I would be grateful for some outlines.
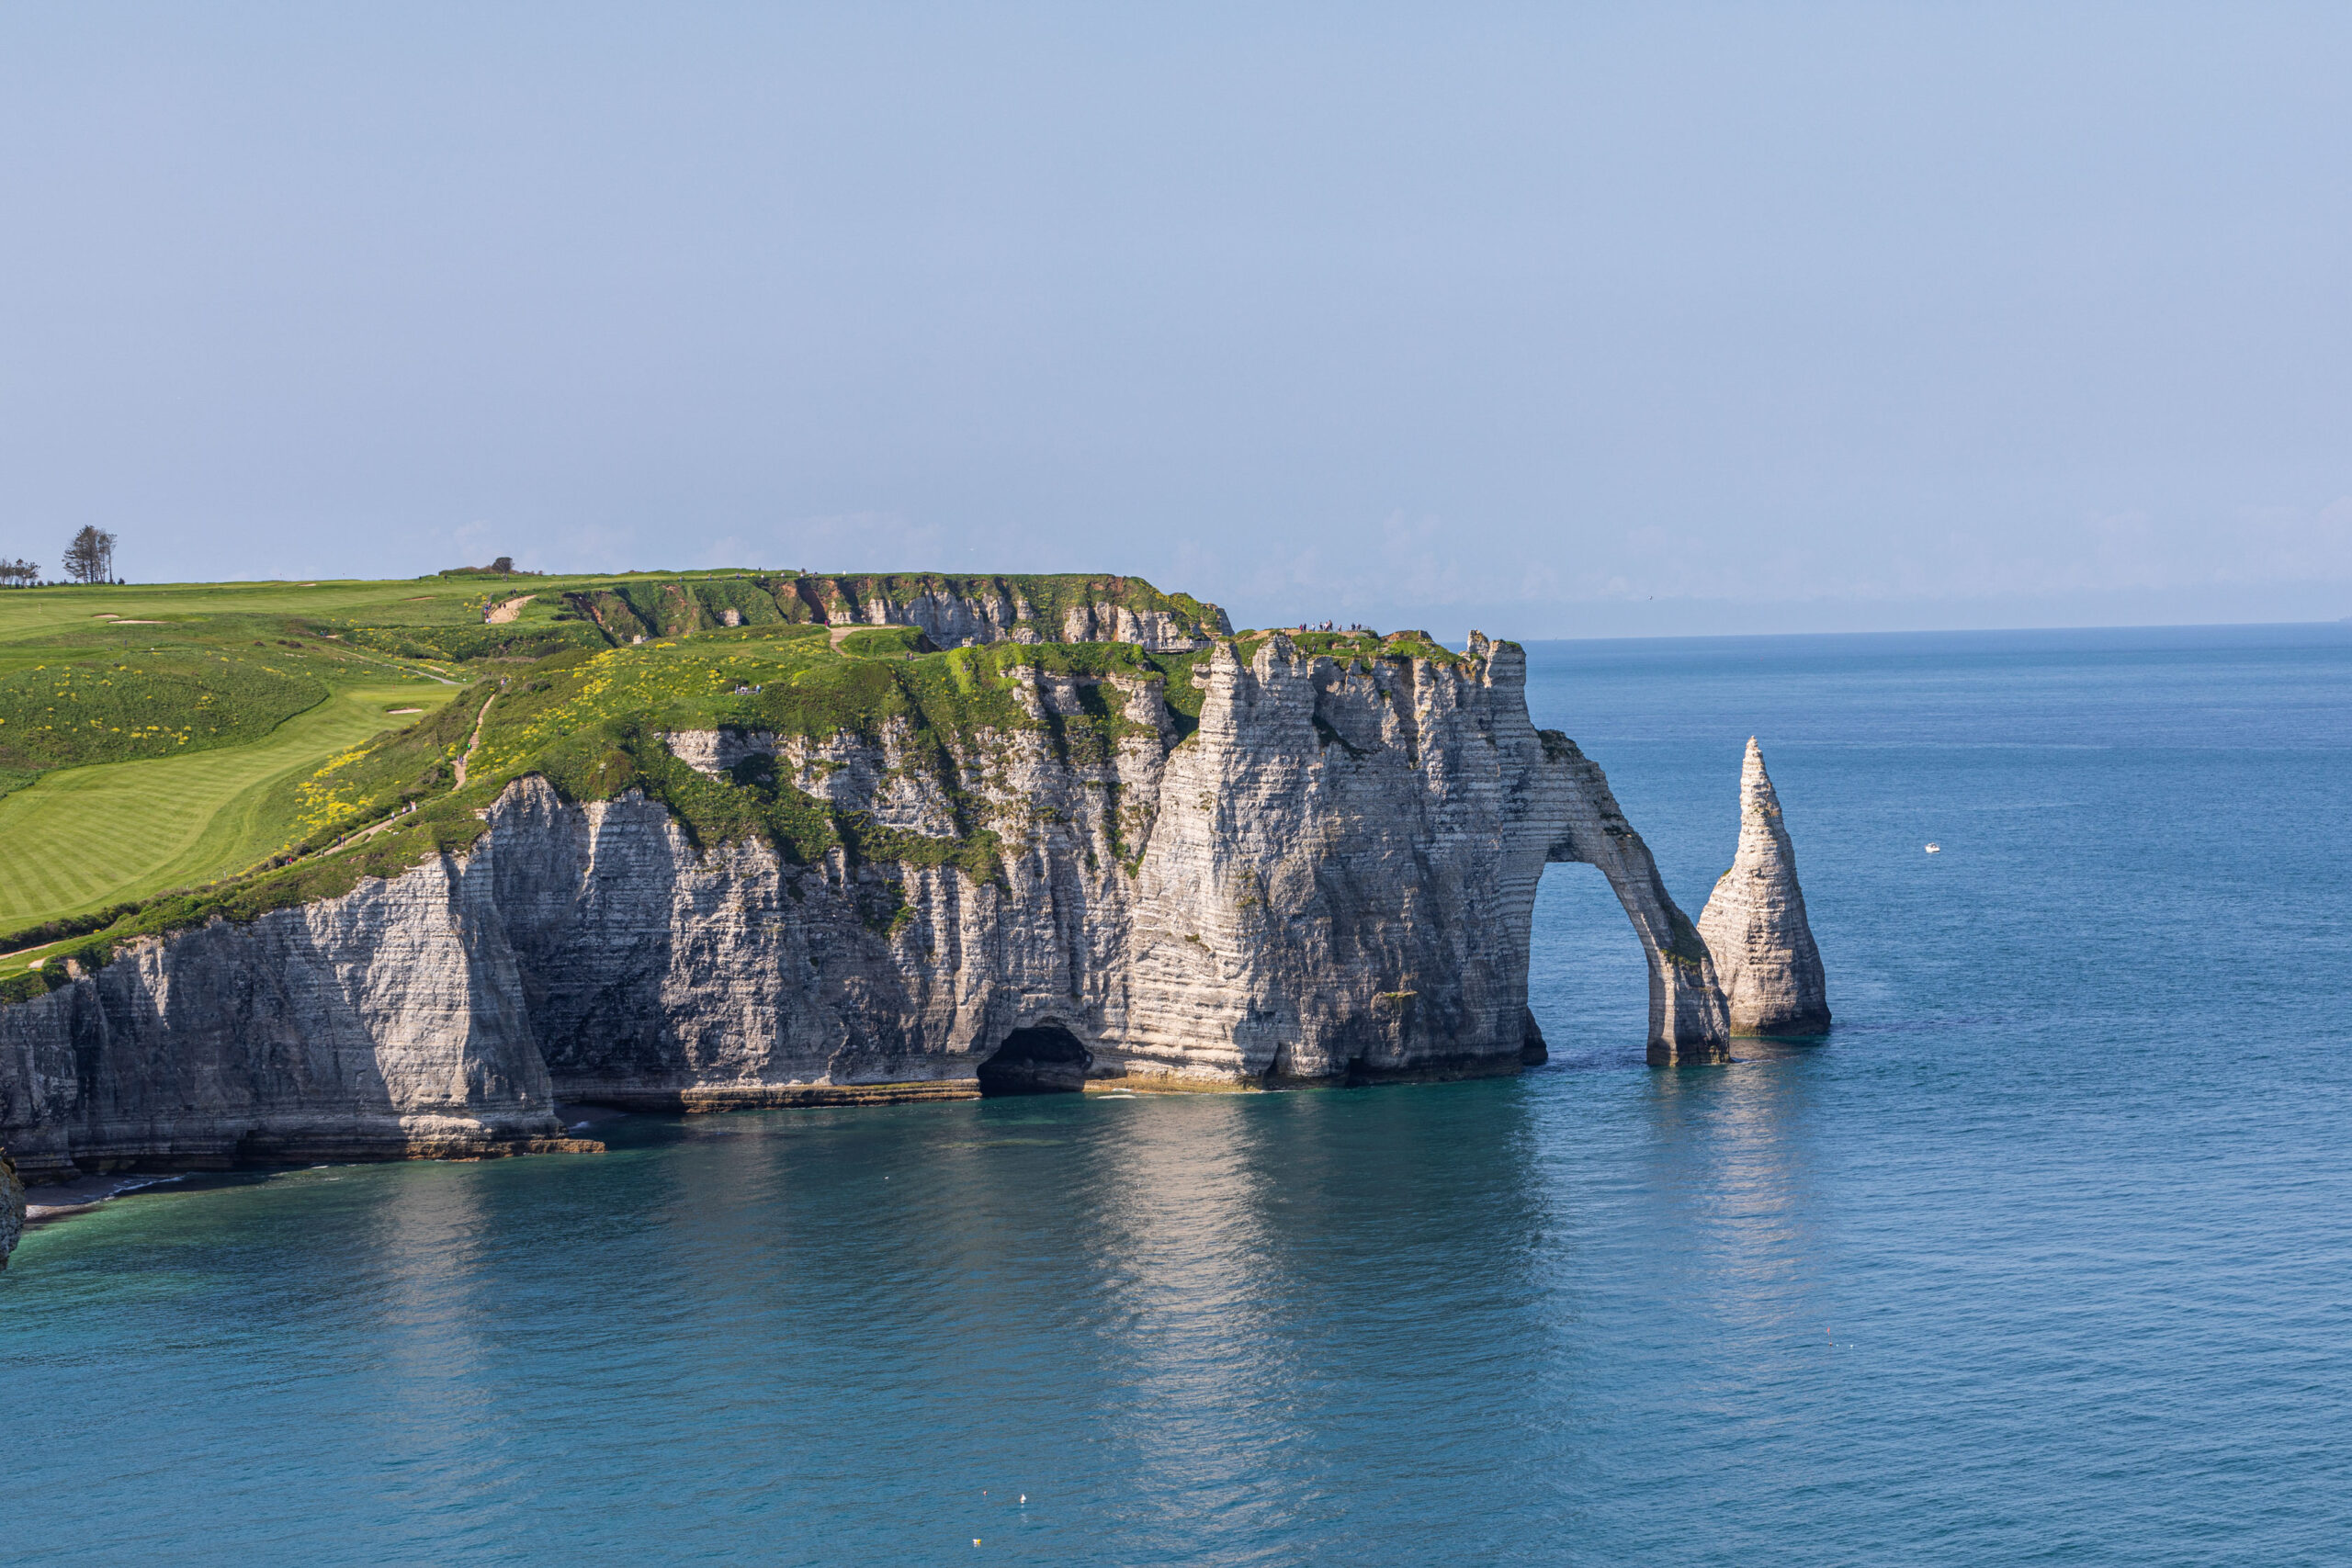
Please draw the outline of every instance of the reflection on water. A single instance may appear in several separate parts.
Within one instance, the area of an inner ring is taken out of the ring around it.
[[[1232,1097],[1205,1097],[1191,1101],[1125,1101],[1110,1110],[1121,1119],[1116,1134],[1098,1144],[1089,1174],[1106,1199],[1090,1250],[1107,1297],[1094,1329],[1094,1354],[1123,1368],[1099,1414],[1140,1499],[1165,1519],[1172,1504],[1198,1487],[1215,1489],[1235,1508],[1249,1509],[1250,1478],[1262,1474],[1285,1440],[1281,1411],[1259,1408],[1250,1394],[1277,1384],[1276,1306],[1264,1291],[1272,1247],[1249,1168],[1248,1130]]]
[[[1453,1507],[1461,1456],[1484,1447],[1485,1436],[1526,1425],[1522,1386],[1430,1359],[1431,1346],[1457,1344],[1498,1306],[1516,1314],[1532,1295],[1530,1144],[1513,1096],[1486,1096],[1476,1113],[1431,1117],[1410,1090],[1142,1103],[1121,1137],[1102,1144],[1105,1187],[1120,1195],[1100,1237],[1117,1292],[1102,1353],[1126,1359],[1131,1371],[1111,1427],[1132,1450],[1136,1493],[1178,1534],[1206,1507],[1227,1531],[1264,1531],[1266,1561],[1281,1561],[1306,1519],[1335,1544],[1354,1539],[1347,1499],[1355,1453],[1415,1427],[1426,1456],[1415,1486],[1424,1506]],[[1419,1402],[1433,1373],[1464,1395],[1437,1421]]]
[[[1860,1134],[1870,1098],[1835,1047],[1760,1049],[1729,1070],[1545,1069],[1514,1081],[1252,1096],[1012,1101],[627,1122],[607,1156],[311,1172],[131,1202],[39,1236],[5,1282],[10,1382],[42,1386],[44,1444],[4,1483],[33,1554],[243,1562],[275,1546],[313,1562],[633,1560],[650,1540],[668,1557],[808,1562],[942,1559],[977,1536],[1047,1562],[1748,1561],[1806,1529],[1824,1562],[1872,1557],[1924,1506],[1961,1507],[1971,1541],[2018,1544],[1973,1498],[2045,1517],[2091,1479],[2041,1480],[2052,1443],[2082,1445],[2070,1404],[2021,1426],[2014,1391],[2069,1345],[2070,1267],[2049,1258],[2079,1219],[2045,1206],[2024,1238],[1985,1221],[2039,1189],[1937,1189],[1933,1141],[1896,1159]],[[2264,1391],[2265,1355],[2174,1335],[2160,1354],[2174,1398],[2250,1399],[2297,1444],[2314,1434]],[[108,1508],[56,1507],[102,1454]],[[2142,1438],[2120,1433],[2102,1461],[2112,1507]],[[1997,1486],[1951,1467],[2021,1443]],[[2116,1388],[2142,1386],[2109,1346]]]
[[[45,1282],[98,1289],[146,1265],[184,1222],[239,1239],[208,1256],[199,1288],[119,1325],[180,1375],[170,1348],[190,1322],[208,1322],[207,1369],[239,1368],[243,1396],[210,1415],[205,1450],[257,1483],[188,1487],[187,1449],[148,1474],[169,1495],[138,1536],[94,1520],[59,1536],[100,1545],[171,1539],[190,1520],[227,1532],[301,1532],[319,1495],[283,1483],[288,1462],[320,1487],[364,1490],[370,1540],[386,1552],[484,1551],[547,1529],[591,1554],[651,1529],[702,1543],[759,1541],[782,1561],[828,1561],[817,1540],[941,1541],[1012,1530],[1044,1553],[1084,1561],[1106,1519],[1140,1540],[1219,1540],[1222,1561],[1290,1561],[1301,1528],[1377,1555],[1376,1535],[1348,1499],[1365,1455],[1410,1449],[1414,1495],[1451,1522],[1439,1534],[1505,1544],[1505,1521],[1479,1522],[1498,1441],[1520,1450],[1546,1425],[1540,1390],[1510,1365],[1555,1333],[1535,1314],[1544,1228],[1526,1097],[1512,1084],[1291,1094],[1042,1100],[631,1122],[604,1157],[300,1172],[209,1193],[199,1213],[120,1208],[39,1258]],[[300,1440],[298,1412],[334,1412],[331,1458]],[[621,1512],[609,1504],[650,1470],[664,1484]]]
[[[1820,1210],[1810,1167],[1804,1074],[1773,1069],[1801,1057],[1806,1048],[1743,1040],[1738,1059],[1728,1070],[1655,1074],[1650,1092],[1652,1195],[1666,1213],[1657,1215],[1661,1233],[1686,1235],[1697,1298],[1690,1307],[1720,1328],[1752,1330],[1785,1326],[1801,1314],[1817,1323],[1817,1305],[1808,1314],[1801,1262],[1818,1266],[1825,1243],[1815,1222]]]

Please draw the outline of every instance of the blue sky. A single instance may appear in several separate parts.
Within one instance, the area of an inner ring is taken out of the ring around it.
[[[0,7],[0,553],[51,561],[74,526],[107,526],[132,577],[413,573],[506,552],[533,566],[1125,570],[1223,600],[1245,623],[1330,617],[1522,636],[2323,618],[2352,614],[2352,9],[2248,6],[120,6]]]

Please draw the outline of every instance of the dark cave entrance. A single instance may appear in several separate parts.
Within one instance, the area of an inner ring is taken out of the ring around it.
[[[1066,1028],[1050,1021],[1012,1031],[996,1052],[976,1069],[982,1098],[1020,1095],[1081,1092],[1091,1055]]]

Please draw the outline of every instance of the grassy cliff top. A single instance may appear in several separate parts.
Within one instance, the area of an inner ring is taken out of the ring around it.
[[[1368,629],[1357,632],[1296,631],[1283,628],[1245,630],[1234,639],[1237,655],[1246,663],[1274,636],[1285,637],[1297,650],[1311,656],[1330,657],[1342,663],[1388,659],[1420,660],[1450,666],[1468,664],[1468,656],[1446,648],[1424,630],[1408,629],[1385,634]]]
[[[122,941],[225,916],[236,919],[350,890],[363,876],[395,874],[435,852],[464,851],[486,829],[482,812],[516,778],[537,774],[571,800],[606,799],[634,788],[666,805],[694,840],[707,845],[756,837],[794,864],[841,850],[854,861],[957,865],[978,879],[996,875],[998,837],[989,804],[968,793],[958,760],[985,754],[990,739],[1028,733],[1076,765],[1106,764],[1123,741],[1153,731],[1126,715],[1126,694],[1105,682],[1167,689],[1178,729],[1199,709],[1189,671],[1207,653],[1152,654],[1130,644],[993,644],[918,655],[896,628],[876,628],[864,649],[837,647],[826,627],[776,624],[606,649],[570,650],[476,681],[405,728],[375,736],[266,782],[254,806],[281,833],[265,864],[208,886],[132,900],[1,932],[0,944],[48,961],[101,962]],[[933,772],[955,816],[953,834],[936,839],[889,829],[802,792],[767,765],[713,780],[679,762],[666,745],[671,731],[727,726],[821,744],[842,736],[902,739],[908,765]],[[1033,694],[1040,676],[1074,678],[1077,712],[1049,712]],[[40,993],[48,982],[12,962],[0,976],[0,998]]]
[[[1026,610],[1030,634],[1050,637],[1071,608],[1115,604],[1211,629],[1223,622],[1214,607],[1129,578],[716,572],[590,578],[455,576],[395,583],[239,584],[0,592],[0,764],[25,784],[0,801],[0,947],[21,954],[0,970],[0,993],[21,994],[45,984],[21,968],[30,944],[94,963],[124,939],[332,896],[480,837],[483,809],[514,779],[537,773],[571,799],[609,798],[633,787],[665,804],[699,843],[763,839],[788,862],[808,863],[838,849],[854,860],[959,865],[977,877],[995,874],[999,829],[958,767],[994,737],[1031,734],[1075,764],[1103,763],[1141,730],[1114,685],[1156,682],[1180,734],[1197,721],[1201,694],[1191,676],[1207,651],[1157,655],[1125,643],[1000,642],[934,651],[916,626],[824,624],[816,606],[868,620],[932,594]],[[900,737],[909,763],[933,772],[955,817],[952,835],[936,840],[893,830],[800,792],[766,767],[715,781],[676,761],[663,739],[673,730],[725,726],[820,743],[841,735]],[[1344,658],[1457,657],[1421,639],[1294,633],[1302,647]],[[1025,692],[1044,677],[1075,677],[1075,713],[1056,713]],[[55,876],[61,845],[78,877]]]
[[[188,644],[230,650],[286,638],[340,641],[349,658],[371,657],[412,672],[453,675],[457,667],[488,659],[530,660],[569,649],[622,646],[637,637],[691,636],[734,623],[748,626],[893,620],[927,595],[1006,605],[1043,638],[1059,638],[1068,612],[1090,604],[1165,614],[1207,636],[1221,629],[1222,611],[1188,594],[1164,592],[1140,578],[1101,574],[842,574],[722,570],[685,573],[633,573],[584,576],[495,575],[474,570],[414,580],[172,584],[0,590],[0,672],[61,657],[96,657],[116,649]]]
[[[0,773],[17,784],[47,771],[248,744],[343,687],[407,682],[447,688],[555,657],[687,637],[745,636],[847,624],[856,648],[880,643],[911,650],[908,631],[882,625],[952,600],[978,624],[1031,639],[1059,640],[1072,611],[1110,606],[1167,616],[1197,637],[1219,633],[1223,613],[1188,595],[1165,593],[1141,579],[1111,575],[819,574],[741,570],[579,577],[492,575],[473,570],[413,581],[235,583],[0,590]]]
[[[1118,575],[829,574],[742,570],[560,577],[469,569],[416,580],[204,583],[0,590],[0,935],[245,870],[302,837],[282,784],[379,734],[422,720],[487,673],[512,673],[549,658],[673,639],[815,626],[830,619],[902,621],[923,598],[962,600],[965,612],[1038,638],[1061,637],[1069,611],[1085,604],[1159,613],[1205,634],[1224,624],[1216,607]],[[909,629],[882,626],[848,634],[854,651],[911,649]]]

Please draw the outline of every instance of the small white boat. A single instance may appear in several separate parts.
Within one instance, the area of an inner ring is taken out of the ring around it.
[[[1940,852],[1940,845],[1935,842],[1929,842],[1925,845],[1925,852],[1930,854],[1936,854]]]

